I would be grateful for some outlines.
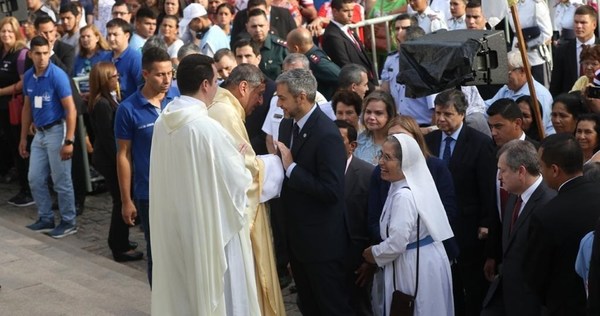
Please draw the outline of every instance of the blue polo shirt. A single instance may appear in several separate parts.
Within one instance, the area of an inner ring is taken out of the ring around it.
[[[111,51],[103,50],[98,50],[94,55],[89,58],[83,57],[81,55],[77,55],[74,64],[74,71],[75,77],[86,76],[91,72],[91,68],[97,63],[101,61],[110,61],[112,55]]]
[[[63,98],[71,96],[72,93],[68,75],[59,67],[50,62],[47,68],[41,76],[37,77],[34,72],[36,67],[30,68],[24,75],[23,94],[29,97],[33,120],[36,126],[41,127],[65,118],[65,113],[61,101]]]
[[[143,83],[142,72],[142,56],[140,52],[135,50],[128,46],[126,50],[118,58],[114,58],[114,52],[112,52],[107,60],[113,62],[119,74],[119,83],[121,92],[121,96],[123,100],[134,94]]]
[[[133,164],[133,195],[134,199],[149,199],[149,165],[152,137],[154,124],[160,113],[142,94],[140,89],[128,98],[121,102],[116,112],[114,126],[116,139],[131,140],[131,153]],[[179,95],[178,89],[171,88],[161,103],[161,110],[172,100]]]

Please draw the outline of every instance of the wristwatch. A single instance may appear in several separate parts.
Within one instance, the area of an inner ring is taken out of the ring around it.
[[[64,141],[64,145],[73,145],[74,143],[74,139],[65,139]]]

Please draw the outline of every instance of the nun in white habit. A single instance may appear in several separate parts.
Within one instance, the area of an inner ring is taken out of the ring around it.
[[[435,185],[419,146],[413,138],[404,134],[396,134],[389,137],[383,145],[379,159],[382,179],[391,182],[389,193],[380,220],[380,234],[383,241],[379,244],[365,249],[363,255],[367,261],[376,264],[384,269],[385,289],[385,315],[389,315],[390,306],[394,289],[393,271],[395,265],[396,289],[413,296],[415,292],[417,266],[417,220],[419,220],[419,275],[415,306],[415,315],[454,315],[451,273],[448,257],[441,242],[453,236],[446,214]]]

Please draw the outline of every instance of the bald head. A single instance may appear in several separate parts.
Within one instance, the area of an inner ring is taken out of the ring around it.
[[[306,29],[307,28],[299,27],[288,33],[287,38],[287,42],[288,50],[293,53],[305,53],[311,49],[314,45],[311,32]]]

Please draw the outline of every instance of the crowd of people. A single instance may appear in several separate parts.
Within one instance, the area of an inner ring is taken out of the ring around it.
[[[22,22],[11,16],[0,19],[0,177],[19,186],[18,194],[6,202],[17,207],[36,206],[39,218],[27,228],[59,239],[77,233],[77,216],[84,211],[90,172],[99,172],[113,203],[107,241],[116,262],[142,260],[145,254],[129,238],[129,228],[140,223],[145,236],[148,281],[152,289],[152,313],[158,315],[286,315],[281,291],[294,280],[299,310],[305,315],[393,315],[399,292],[413,300],[414,315],[600,315],[600,39],[596,36],[598,9],[579,0],[522,0],[516,3],[526,41],[527,63],[522,58],[515,36],[508,44],[506,85],[462,86],[413,98],[398,80],[402,46],[436,31],[483,30],[516,25],[509,15],[506,24],[485,16],[481,0],[333,0],[329,1],[255,0],[139,0],[57,1],[27,0],[28,18]],[[394,14],[389,30],[378,24],[374,33],[348,27],[354,22]],[[370,53],[374,49],[382,67],[376,70]],[[386,56],[388,34],[393,39],[392,52]]]

